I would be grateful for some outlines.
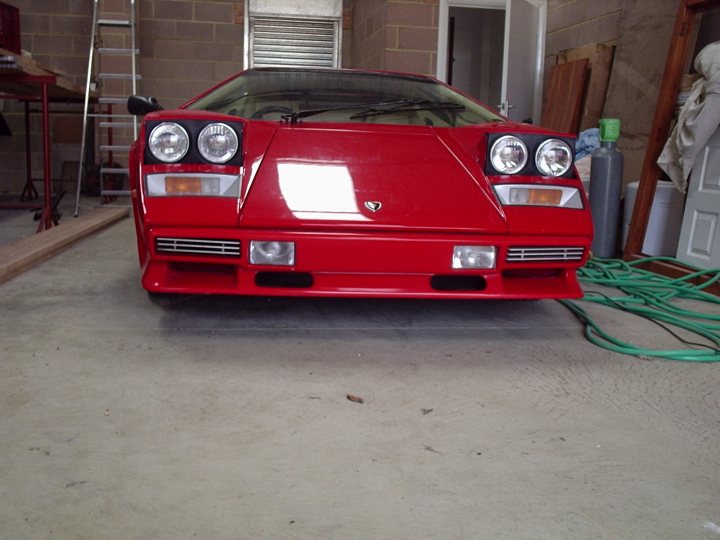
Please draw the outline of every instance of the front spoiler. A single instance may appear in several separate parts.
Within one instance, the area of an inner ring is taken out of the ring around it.
[[[160,228],[147,231],[148,255],[143,270],[142,284],[147,291],[192,294],[227,294],[273,296],[303,296],[489,299],[577,298],[583,295],[575,271],[585,263],[591,239],[577,236],[516,236],[473,234],[381,234],[252,230],[236,229]],[[156,252],[155,241],[158,237],[197,238],[240,241],[240,253],[236,256]],[[247,253],[250,240],[294,241],[296,246],[296,263],[293,267],[249,265]],[[451,261],[454,245],[494,245],[497,249],[497,263],[494,269],[452,270]],[[582,248],[582,257],[576,260],[549,260],[510,262],[505,260],[509,247],[536,246]]]

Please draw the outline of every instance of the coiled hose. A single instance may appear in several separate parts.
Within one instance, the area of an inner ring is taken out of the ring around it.
[[[639,347],[615,338],[602,329],[576,301],[558,300],[565,306],[585,325],[585,336],[591,342],[608,350],[623,354],[680,361],[709,362],[720,362],[720,298],[703,290],[720,280],[720,269],[706,270],[691,267],[695,272],[685,276],[673,279],[637,267],[652,261],[679,262],[671,257],[650,257],[629,262],[617,259],[607,259],[591,258],[578,273],[579,280],[585,284],[594,284],[617,289],[624,294],[617,296],[610,296],[597,291],[587,290],[581,301],[612,307],[649,320],[660,326],[690,348],[674,350],[658,350]],[[705,312],[692,311],[676,305],[679,299],[700,302],[709,309]],[[674,332],[671,327],[683,329],[704,338],[704,343],[690,341]],[[701,277],[705,278],[700,285],[690,281]]]

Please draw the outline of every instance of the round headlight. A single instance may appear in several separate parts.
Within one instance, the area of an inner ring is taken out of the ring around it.
[[[559,139],[549,139],[541,144],[537,150],[535,159],[536,165],[541,174],[545,176],[559,177],[565,174],[570,168],[572,164],[572,151],[569,145],[565,142]]]
[[[527,162],[528,156],[527,148],[524,142],[517,137],[508,135],[501,137],[493,143],[490,153],[491,164],[498,173],[505,174],[515,174],[522,170]]]
[[[231,159],[236,153],[238,149],[238,138],[234,130],[226,124],[220,123],[213,123],[205,127],[201,132],[198,138],[198,150],[203,158],[213,163],[224,163]]]
[[[158,125],[152,130],[148,139],[148,146],[152,155],[159,160],[168,163],[173,163],[178,161],[185,156],[189,148],[189,138],[185,129],[176,123],[166,122]]]

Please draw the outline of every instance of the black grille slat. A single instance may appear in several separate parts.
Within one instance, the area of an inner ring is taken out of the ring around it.
[[[156,239],[156,250],[161,253],[191,254],[239,257],[241,249],[241,241],[231,240],[204,239],[190,238],[172,238],[160,237]]]
[[[541,262],[552,261],[567,262],[580,261],[584,255],[584,248],[572,246],[568,247],[559,247],[555,246],[549,247],[525,246],[527,247],[511,247],[507,249],[506,262]]]

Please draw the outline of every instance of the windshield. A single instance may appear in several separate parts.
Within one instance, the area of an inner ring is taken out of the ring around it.
[[[500,121],[501,117],[477,103],[459,94],[450,88],[425,77],[346,71],[277,69],[254,69],[246,72],[188,105],[188,109],[206,110],[250,119],[298,121],[304,122],[343,122],[376,123],[450,127],[456,127]]]

